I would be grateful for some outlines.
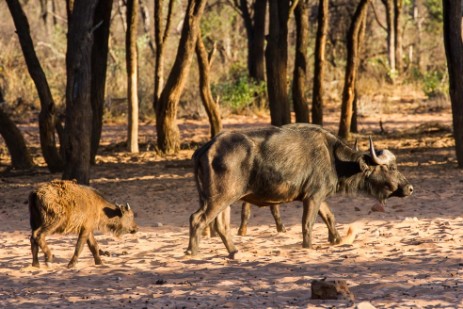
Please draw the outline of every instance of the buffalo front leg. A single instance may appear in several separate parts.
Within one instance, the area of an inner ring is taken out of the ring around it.
[[[243,202],[242,207],[241,217],[241,221],[240,226],[238,231],[238,235],[243,236],[245,236],[247,233],[247,227],[251,214],[251,204],[247,202]]]
[[[326,225],[328,229],[328,235],[329,233],[328,239],[330,243],[332,245],[340,243],[342,239],[336,228],[336,224],[334,215],[326,202],[322,202],[320,207],[319,214],[322,219]]]
[[[98,245],[94,236],[93,232],[91,232],[88,237],[87,242],[87,244],[94,258],[95,265],[99,265],[103,264],[100,255],[100,251]]]
[[[277,230],[279,232],[286,232],[286,230],[282,222],[279,209],[279,205],[272,205],[270,206],[271,212],[272,214],[276,224]]]
[[[205,211],[205,207],[204,205],[190,216],[190,220],[189,243],[187,250],[186,249],[185,254],[190,255],[197,255],[199,247],[200,237],[207,225],[204,215]]]
[[[320,206],[320,202],[312,200],[313,199],[303,200],[303,211],[302,224],[303,244],[303,248],[312,248],[312,232],[313,226],[315,222],[317,213],[318,213]]]
[[[82,229],[79,234],[77,241],[77,243],[75,249],[74,254],[71,259],[68,265],[68,268],[71,268],[75,266],[77,262],[79,256],[82,251],[84,244],[86,243],[90,233],[84,229]]]

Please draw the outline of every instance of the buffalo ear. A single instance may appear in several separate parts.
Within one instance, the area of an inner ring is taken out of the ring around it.
[[[371,175],[372,171],[369,165],[366,163],[365,156],[361,156],[363,157],[360,157],[359,162],[358,160],[360,170],[364,173],[367,178]]]

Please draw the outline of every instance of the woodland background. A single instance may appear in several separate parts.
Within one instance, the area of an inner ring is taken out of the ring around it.
[[[330,113],[339,114],[339,136],[349,139],[351,132],[357,132],[357,118],[389,108],[394,100],[423,101],[430,110],[449,107],[451,89],[444,45],[444,17],[455,11],[436,0],[328,1],[230,1],[149,1],[145,0],[64,2],[51,0],[31,1],[9,0],[1,3],[0,62],[0,88],[2,96],[2,118],[13,122],[2,121],[2,136],[13,141],[21,140],[8,125],[39,121],[41,147],[46,164],[52,172],[63,171],[63,178],[76,178],[79,182],[88,183],[90,164],[94,165],[103,123],[127,124],[127,151],[139,152],[138,122],[156,125],[156,150],[162,154],[177,153],[181,144],[175,117],[209,118],[212,136],[222,129],[221,118],[231,114],[270,115],[272,124],[280,125],[293,121],[323,124],[323,115]],[[13,168],[28,168],[35,164],[28,158],[26,144],[21,149],[14,141],[10,147]],[[456,96],[453,107],[454,125],[460,128],[462,103]],[[454,66],[454,79],[461,78],[460,64]],[[460,130],[456,130],[457,154],[461,143]],[[449,38],[448,49],[461,47],[461,40],[452,45]],[[461,54],[448,52],[458,61]],[[8,153],[2,142],[3,155]]]

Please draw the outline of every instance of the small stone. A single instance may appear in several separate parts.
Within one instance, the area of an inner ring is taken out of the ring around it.
[[[365,301],[358,303],[355,307],[355,309],[376,309],[376,307],[371,304],[371,303],[367,301]]]
[[[347,300],[354,301],[354,295],[349,289],[345,280],[313,280],[311,285],[312,299],[342,299]]]
[[[153,225],[153,227],[161,227],[164,225],[160,222],[155,222]]]

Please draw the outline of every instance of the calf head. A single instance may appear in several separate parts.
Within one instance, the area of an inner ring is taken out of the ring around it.
[[[373,196],[383,203],[387,198],[395,196],[398,197],[403,197],[410,196],[413,192],[413,186],[408,181],[403,174],[399,172],[397,167],[396,158],[393,153],[386,149],[387,150],[376,151],[370,136],[370,142],[369,153],[363,156],[360,162],[360,168],[363,173],[365,186],[364,188],[368,194]]]
[[[105,212],[110,220],[110,228],[111,232],[118,236],[129,233],[137,233],[138,227],[134,219],[135,215],[132,209],[127,202],[126,205],[122,205],[116,204],[116,209],[110,212],[106,207]]]

